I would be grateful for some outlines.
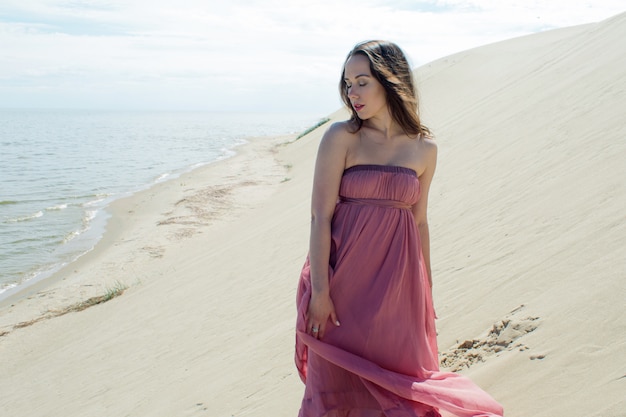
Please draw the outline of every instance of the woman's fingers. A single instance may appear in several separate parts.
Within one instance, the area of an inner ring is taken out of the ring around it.
[[[340,323],[338,319],[335,311],[334,308],[333,309],[331,312],[330,316],[332,323],[336,326],[340,326]]]
[[[308,327],[308,333],[314,337],[319,338],[322,330],[321,329],[321,325],[319,324],[315,324],[311,323]]]
[[[339,323],[332,300],[327,296],[312,296],[307,311],[307,328],[306,330],[308,334],[319,339],[323,337],[329,321],[331,321],[335,326],[339,326]]]

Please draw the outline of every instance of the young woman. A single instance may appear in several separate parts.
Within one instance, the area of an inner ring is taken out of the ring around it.
[[[346,59],[340,83],[340,95],[351,112],[350,120],[333,124],[320,142],[314,175],[310,248],[299,282],[296,346],[296,365],[306,386],[299,417],[362,417],[439,416],[444,413],[460,416],[500,416],[502,407],[468,379],[453,373],[439,372],[434,313],[431,290],[432,284],[427,216],[428,194],[436,163],[437,147],[426,127],[421,123],[411,69],[401,49],[391,42],[370,41],[355,46]]]

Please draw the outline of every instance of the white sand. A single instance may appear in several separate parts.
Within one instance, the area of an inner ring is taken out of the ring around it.
[[[625,111],[626,105],[626,13],[603,22],[524,37],[457,54],[417,69],[425,120],[436,133],[440,148],[439,166],[431,192],[430,223],[440,350],[447,365],[468,375],[504,404],[506,416],[626,416],[626,179]],[[308,245],[309,203],[314,157],[323,128],[295,142],[275,147],[287,139],[257,140],[239,150],[238,155],[115,203],[107,234],[96,249],[52,278],[0,306],[0,416],[296,416],[303,387],[292,364],[295,287]],[[57,312],[115,286],[117,282],[130,286],[122,296],[82,311],[51,317]],[[50,317],[16,329],[14,325],[44,318]],[[346,117],[341,110],[333,116],[334,120]]]

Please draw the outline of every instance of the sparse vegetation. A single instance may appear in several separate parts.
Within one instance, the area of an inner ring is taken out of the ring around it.
[[[297,140],[308,134],[313,131],[319,127],[323,125],[331,119],[328,118],[321,118],[316,124],[312,126],[307,129],[296,138],[296,140]]]
[[[66,314],[70,312],[77,312],[98,304],[104,303],[123,294],[123,292],[129,287],[124,284],[116,280],[116,283],[111,287],[107,288],[105,294],[100,296],[92,297],[82,302],[80,302],[70,306],[66,309],[64,309],[68,311],[58,315]]]
[[[128,287],[128,286],[118,281],[111,287],[108,287],[103,295],[91,297],[86,300],[73,304],[61,309],[55,310],[51,310],[40,316],[34,319],[18,323],[12,326],[12,330],[18,329],[30,326],[38,322],[62,316],[72,312],[79,312],[96,305],[104,303],[123,294]],[[11,333],[5,330],[0,332],[0,337]]]

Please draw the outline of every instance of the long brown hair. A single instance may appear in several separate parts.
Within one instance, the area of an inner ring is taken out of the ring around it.
[[[430,137],[431,133],[429,129],[421,123],[418,107],[418,100],[411,69],[403,52],[396,44],[388,41],[374,40],[357,44],[347,56],[343,66],[339,85],[340,95],[344,103],[351,111],[351,122],[357,126],[356,132],[362,127],[363,123],[351,103],[347,90],[345,80],[345,65],[350,58],[355,55],[362,55],[368,58],[372,75],[381,83],[386,93],[386,99],[391,115],[407,135],[412,136],[417,135],[421,137],[425,136]]]

